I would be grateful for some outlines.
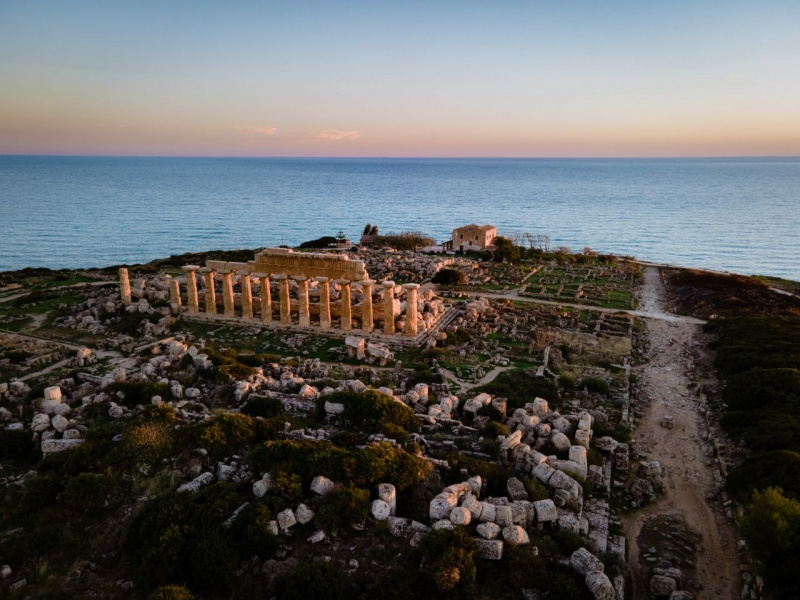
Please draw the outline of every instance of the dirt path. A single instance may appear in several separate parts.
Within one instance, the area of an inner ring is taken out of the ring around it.
[[[459,393],[463,393],[474,388],[488,383],[492,381],[503,372],[511,369],[514,367],[505,367],[499,366],[494,368],[478,380],[474,382],[462,380],[451,371],[444,368],[441,369],[448,378],[453,380],[460,386]]]
[[[633,575],[633,599],[647,598],[648,581],[644,581],[639,559],[638,537],[643,524],[654,515],[681,514],[691,529],[702,536],[702,549],[697,556],[696,579],[702,588],[695,597],[700,600],[727,600],[737,598],[740,578],[736,550],[736,536],[732,525],[709,506],[705,497],[713,490],[713,467],[708,465],[698,430],[698,419],[696,399],[689,387],[690,381],[688,374],[692,368],[691,349],[700,330],[698,325],[689,322],[646,319],[649,338],[649,363],[635,369],[642,390],[651,400],[644,409],[644,415],[634,435],[637,441],[637,450],[646,453],[649,460],[658,460],[664,469],[666,493],[659,497],[656,503],[623,518],[629,548],[628,559]],[[642,296],[642,312],[660,314],[665,292],[657,268],[646,268]],[[665,414],[674,417],[674,429],[662,428],[659,423]]]

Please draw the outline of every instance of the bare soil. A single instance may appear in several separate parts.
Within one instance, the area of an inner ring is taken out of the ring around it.
[[[628,559],[633,579],[633,599],[646,598],[649,588],[642,554],[648,548],[640,548],[639,538],[643,527],[649,520],[666,516],[682,517],[688,528],[701,539],[695,567],[696,598],[726,600],[738,597],[739,571],[734,527],[707,500],[714,492],[714,468],[705,443],[701,437],[697,400],[692,388],[692,378],[695,368],[692,357],[701,334],[700,326],[686,321],[669,321],[661,319],[646,319],[649,344],[647,362],[636,369],[641,395],[650,399],[635,433],[637,452],[647,454],[647,460],[658,460],[663,467],[665,493],[654,503],[625,517],[623,521],[629,545]],[[642,294],[642,308],[644,312],[660,314],[666,301],[666,292],[657,269],[647,267]],[[661,428],[660,422],[666,414],[674,418],[674,429]]]

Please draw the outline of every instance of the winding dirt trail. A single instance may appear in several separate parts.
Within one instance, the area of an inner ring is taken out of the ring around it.
[[[702,536],[702,550],[697,554],[696,581],[702,588],[696,595],[697,600],[730,600],[739,596],[739,573],[735,530],[722,514],[717,514],[706,501],[706,496],[712,492],[714,483],[713,466],[708,466],[698,428],[697,401],[689,386],[692,367],[691,350],[700,331],[699,325],[681,320],[646,319],[649,341],[649,361],[635,370],[642,390],[651,400],[644,408],[644,415],[635,432],[638,451],[646,453],[649,460],[658,460],[664,469],[666,492],[653,504],[622,519],[629,547],[628,560],[633,576],[633,600],[646,599],[649,582],[645,581],[640,563],[637,539],[644,523],[654,516],[678,514],[682,516],[692,530]],[[663,314],[665,291],[657,268],[645,269],[642,295],[643,313]],[[665,414],[674,417],[674,429],[659,426]]]

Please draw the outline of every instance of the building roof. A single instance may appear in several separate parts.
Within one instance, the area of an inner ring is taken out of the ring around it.
[[[474,224],[469,224],[464,226],[456,228],[456,230],[475,230],[488,231],[496,229],[496,227],[492,225],[488,224],[481,226]]]

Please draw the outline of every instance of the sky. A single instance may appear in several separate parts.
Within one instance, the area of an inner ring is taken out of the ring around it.
[[[800,155],[800,0],[643,0],[481,1],[461,0],[329,1],[161,1],[0,0],[0,154],[203,156],[621,157]]]

